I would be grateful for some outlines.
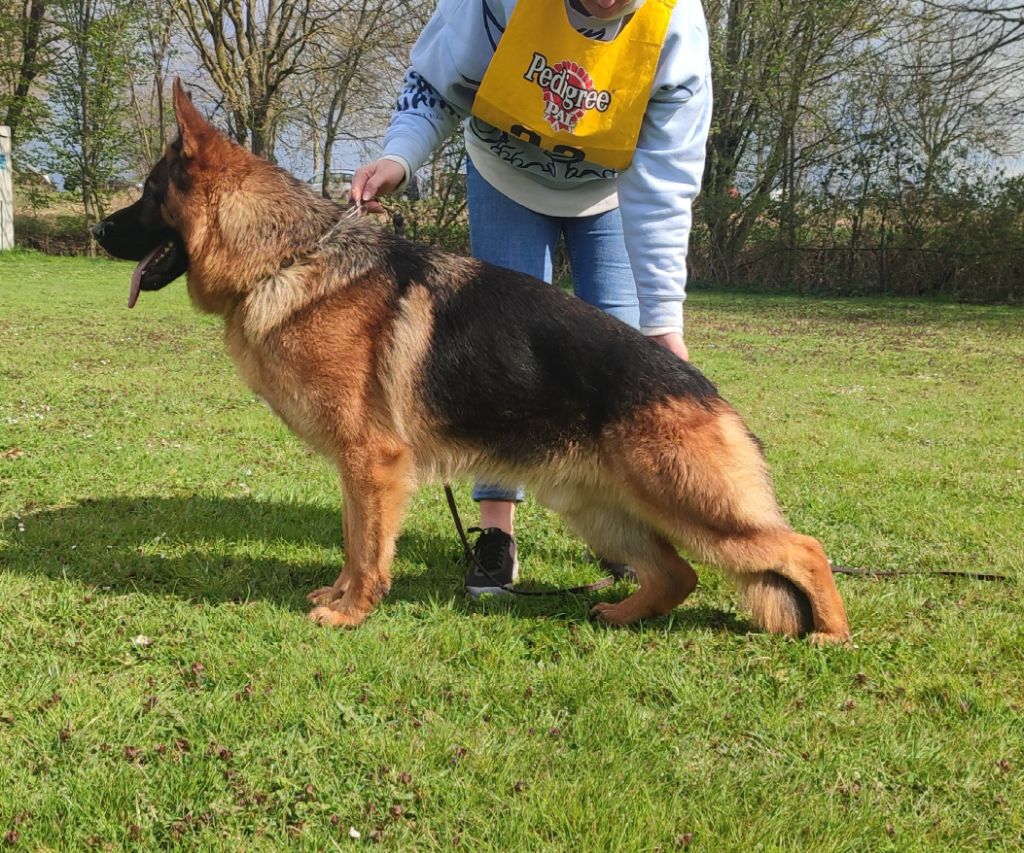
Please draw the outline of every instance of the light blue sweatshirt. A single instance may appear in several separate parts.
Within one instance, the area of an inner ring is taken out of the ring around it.
[[[462,120],[466,122],[467,151],[483,176],[513,200],[542,213],[560,216],[584,215],[620,206],[625,243],[638,291],[641,330],[648,335],[681,330],[686,278],[686,254],[693,203],[702,177],[711,110],[711,80],[706,25],[699,0],[679,0],[670,20],[632,164],[620,173],[592,163],[565,163],[539,148],[470,117],[472,101],[517,0],[442,0],[413,48],[405,85],[385,138],[384,155],[401,163],[414,173]],[[621,24],[587,17],[568,6],[570,21],[578,30],[593,38],[613,39]]]

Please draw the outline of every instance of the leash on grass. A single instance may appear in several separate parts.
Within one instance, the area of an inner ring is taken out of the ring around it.
[[[444,491],[453,521],[462,544],[467,564],[472,565],[501,589],[517,595],[530,596],[549,596],[567,594],[582,594],[607,588],[628,575],[628,568],[609,565],[610,575],[590,584],[550,590],[522,590],[509,583],[503,583],[484,567],[474,552],[466,534],[450,485],[445,483]],[[882,578],[896,578],[915,575],[924,575],[985,581],[1006,582],[1010,579],[1002,574],[944,570],[892,571],[829,564],[833,574]],[[477,528],[470,528],[471,532]]]
[[[895,578],[916,575],[923,575],[987,581],[1007,582],[1011,579],[1004,575],[992,573],[985,573],[949,570],[918,570],[904,571],[882,570],[835,565],[829,564],[833,574],[886,578]]]
[[[619,573],[614,570],[609,576],[590,584],[549,590],[525,590],[517,588],[511,583],[503,583],[484,567],[472,548],[465,532],[450,485],[445,483],[444,489],[450,512],[463,547],[467,563],[473,566],[494,583],[496,587],[513,594],[524,596],[547,596],[588,593],[609,587],[624,576],[625,570]]]

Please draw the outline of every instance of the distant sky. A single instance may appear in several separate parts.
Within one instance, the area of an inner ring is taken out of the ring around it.
[[[1024,156],[1017,156],[1019,157],[1006,158],[1006,171],[1009,176],[1015,176],[1024,174]]]

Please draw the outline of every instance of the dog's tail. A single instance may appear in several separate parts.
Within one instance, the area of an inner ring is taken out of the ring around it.
[[[746,607],[752,614],[754,622],[763,630],[795,637],[802,636],[813,629],[813,616],[809,599],[795,584],[776,572],[767,571],[758,573],[743,573],[736,576]]]

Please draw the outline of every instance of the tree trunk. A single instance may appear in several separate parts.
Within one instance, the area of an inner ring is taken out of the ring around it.
[[[329,122],[326,128],[324,141],[322,149],[322,163],[321,196],[327,199],[331,198],[330,191],[330,184],[333,159],[333,154],[332,150],[335,139],[335,130]]]
[[[345,112],[345,96],[349,82],[345,80],[342,85],[338,86],[335,90],[329,107],[325,124],[325,133],[322,150],[322,157],[323,175],[321,185],[321,195],[325,198],[330,198],[330,185],[333,157],[333,146],[337,139],[339,123]]]
[[[46,6],[45,0],[30,0],[25,20],[22,41],[22,56],[13,98],[8,108],[4,123],[11,127],[12,149],[17,140],[18,128],[30,88],[39,71],[37,59]]]
[[[87,228],[97,222],[95,207],[94,171],[92,167],[93,155],[93,141],[89,95],[88,66],[89,40],[92,36],[90,29],[92,21],[92,5],[87,0],[79,5],[79,22],[82,28],[82,41],[75,46],[78,77],[77,83],[81,98],[79,115],[81,122],[80,156],[81,170],[81,195]],[[90,255],[96,256],[96,242],[90,238]]]

